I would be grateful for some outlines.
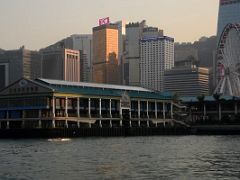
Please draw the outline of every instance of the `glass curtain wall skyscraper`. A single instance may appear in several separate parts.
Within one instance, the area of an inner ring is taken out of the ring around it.
[[[219,5],[218,23],[217,36],[217,42],[218,42],[222,32],[225,26],[229,23],[240,23],[240,0],[220,0]]]
[[[226,25],[230,23],[240,23],[240,0],[219,0],[219,11],[218,16],[217,35],[217,46],[218,44],[222,33]],[[215,88],[217,85],[217,67],[218,69],[217,60],[215,56],[215,61],[213,64],[213,87]]]

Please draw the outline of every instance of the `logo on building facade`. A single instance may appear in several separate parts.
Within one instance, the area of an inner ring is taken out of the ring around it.
[[[108,17],[100,19],[99,20],[99,26],[110,24],[110,18]]]
[[[25,79],[21,79],[23,80],[19,81],[19,86],[21,87],[25,87],[28,83]]]

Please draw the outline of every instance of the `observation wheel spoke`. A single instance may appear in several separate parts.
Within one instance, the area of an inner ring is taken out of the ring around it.
[[[218,83],[216,88],[214,92],[219,92],[225,95],[238,96],[240,96],[240,32],[236,25],[232,24],[226,26],[222,34],[218,48],[217,53],[217,63],[218,67],[217,71],[218,75]],[[224,67],[224,74],[221,74],[222,70],[220,66],[219,66],[221,63]]]

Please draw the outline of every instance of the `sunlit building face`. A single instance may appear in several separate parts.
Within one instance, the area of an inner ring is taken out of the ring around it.
[[[93,81],[99,83],[103,83],[118,84],[119,82],[118,51],[118,27],[115,25],[104,25],[93,28]]]

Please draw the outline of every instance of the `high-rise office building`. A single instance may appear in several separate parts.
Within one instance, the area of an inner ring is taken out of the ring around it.
[[[184,66],[180,67],[174,67],[173,69],[165,71],[164,78],[164,90],[176,93],[180,96],[192,96],[209,95],[209,70],[206,68],[199,67],[193,66]]]
[[[124,54],[125,44],[124,44],[126,33],[126,26],[127,22],[124,20],[120,20],[122,21],[118,21],[113,24],[116,24],[118,27],[118,59],[119,69],[120,73],[119,71],[120,84],[124,84],[123,79],[123,75],[124,71],[123,67],[125,66],[123,66],[124,60]]]
[[[14,82],[23,77],[33,79],[41,77],[41,58],[39,52],[25,49],[24,46],[17,50],[12,50],[2,51],[0,54],[0,89],[1,89]]]
[[[200,67],[208,68],[209,70],[209,89],[210,93],[213,92],[214,88],[213,80],[214,76],[213,71],[214,73],[214,64],[215,60],[216,44],[217,44],[216,40],[216,36],[212,36],[208,38],[206,37],[202,37],[197,41],[193,43],[175,43],[175,50],[174,48],[175,56],[175,65],[181,64],[184,61],[189,61],[193,60],[197,63],[196,65]]]
[[[80,70],[81,74],[84,74],[80,79],[85,82],[90,82],[92,81],[91,72],[92,66],[91,68],[92,62],[92,35],[88,34],[73,34],[75,35],[71,35],[71,36],[59,41],[56,43],[47,47],[47,49],[66,48],[68,49],[79,50],[83,52],[84,52],[84,58],[80,58],[80,59],[80,64],[84,64],[84,66],[80,66]],[[80,52],[81,56],[83,55]],[[83,62],[81,62],[81,61],[85,61]]]
[[[148,26],[150,27],[146,27],[143,29],[142,38],[146,39],[148,38],[152,38],[159,37],[163,36],[163,30],[156,27],[154,27]]]
[[[166,36],[157,35],[156,37],[150,37],[142,38],[140,42],[141,52],[140,64],[141,80],[141,86],[142,86],[146,88],[155,90],[159,91],[163,91],[164,89],[164,74],[165,70],[171,69],[174,65],[174,39]]]
[[[88,82],[87,79],[88,81],[89,74],[89,70],[85,70],[88,69],[89,69],[88,62],[88,53],[84,50],[80,50],[80,81],[83,82]]]
[[[80,66],[80,72],[84,75],[82,76],[81,77],[81,81],[86,82],[91,82],[92,80],[92,35],[88,34],[73,34],[75,35],[71,35],[68,39],[71,39],[73,44],[71,49],[78,50],[84,52],[84,57],[82,60],[80,57],[80,62],[80,64],[84,64],[84,66]],[[81,61],[85,61],[83,62],[81,62]]]
[[[123,60],[123,56],[124,44],[124,38],[126,34],[126,26],[127,22],[124,20],[120,20],[122,21],[118,21],[113,24],[116,24],[118,27],[118,58],[119,64],[121,64]]]
[[[119,72],[120,74],[118,59],[119,46],[118,41],[118,26],[114,24],[104,24],[93,28],[93,82],[102,83],[115,84],[119,84],[120,82],[120,77]]]
[[[127,24],[126,27],[125,47],[124,54],[123,76],[124,80],[124,84],[129,85],[136,86],[140,86],[140,40],[142,36],[143,32],[143,30],[146,26],[146,22],[144,19],[142,22],[132,23]]]
[[[240,0],[220,0],[219,5],[218,23],[217,35],[217,39],[219,42],[219,39],[224,28],[227,24],[232,23],[240,23]]]
[[[44,78],[60,80],[72,81],[79,82],[80,80],[80,52],[77,50],[68,49],[62,48],[49,48],[41,50],[42,56],[42,77]]]
[[[218,44],[223,31],[226,25],[230,23],[240,23],[240,0],[219,0],[219,11],[218,16],[217,35],[217,44]],[[214,57],[214,61],[212,69],[213,73],[213,83],[212,83],[214,88],[212,89],[215,89],[217,85],[217,69],[218,67],[216,57],[218,56]],[[216,51],[214,55],[217,55],[215,54],[219,51]]]
[[[7,86],[8,84],[9,86],[9,63],[1,63],[0,61],[0,89],[1,89]]]

